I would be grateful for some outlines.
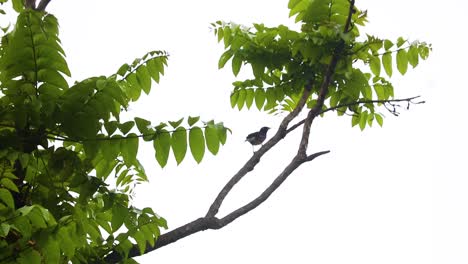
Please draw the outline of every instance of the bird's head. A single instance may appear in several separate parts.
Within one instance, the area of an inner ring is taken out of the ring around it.
[[[265,133],[265,135],[270,128],[268,127],[262,127],[260,130],[261,133]]]

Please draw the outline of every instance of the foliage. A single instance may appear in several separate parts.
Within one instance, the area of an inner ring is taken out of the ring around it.
[[[15,27],[1,38],[0,54],[0,263],[56,263],[97,261],[102,258],[111,250],[117,249],[123,256],[127,254],[132,245],[129,239],[134,239],[142,253],[148,244],[153,246],[162,228],[167,228],[166,221],[150,208],[138,209],[131,205],[133,187],[148,178],[137,157],[140,141],[152,142],[155,150],[155,158],[162,168],[167,164],[171,150],[178,165],[183,161],[189,146],[192,155],[197,162],[202,162],[206,148],[213,154],[217,154],[220,145],[226,142],[227,129],[220,123],[199,121],[199,117],[182,118],[176,121],[162,122],[156,125],[141,117],[136,117],[132,120],[121,120],[120,113],[128,109],[129,104],[138,100],[142,92],[148,95],[154,82],[158,83],[167,65],[168,54],[162,51],[152,51],[130,64],[123,64],[114,75],[92,77],[69,85],[67,78],[71,76],[59,38],[57,20],[53,15],[23,8],[20,1],[15,1],[18,13]]]
[[[219,68],[223,68],[230,59],[233,73],[236,77],[243,65],[251,65],[253,79],[233,82],[234,89],[231,95],[231,106],[240,109],[244,107],[250,108],[254,102],[257,109],[273,113],[284,111],[291,112],[297,104],[305,86],[312,87],[312,95],[308,100],[307,105],[310,109],[316,105],[321,84],[330,61],[338,46],[344,44],[333,77],[333,81],[329,87],[323,109],[336,108],[338,115],[352,114],[352,126],[359,125],[362,131],[367,125],[371,126],[374,120],[383,125],[383,115],[376,110],[373,101],[394,99],[394,88],[382,73],[382,66],[387,76],[392,77],[395,60],[397,69],[402,75],[406,73],[409,64],[414,68],[419,64],[419,58],[426,59],[431,46],[423,42],[410,42],[400,37],[395,41],[384,39],[369,35],[361,36],[360,30],[366,23],[367,12],[354,8],[351,18],[351,30],[343,33],[349,11],[350,1],[346,0],[289,0],[290,16],[296,16],[296,22],[301,22],[302,26],[300,31],[295,31],[283,25],[275,27],[267,27],[262,24],[254,24],[252,28],[232,23],[217,22],[212,24],[219,41],[223,41],[226,50],[219,59]],[[370,103],[357,104],[366,101]]]
[[[177,164],[184,160],[188,149],[196,162],[201,162],[207,150],[216,155],[221,145],[225,144],[228,129],[213,121],[201,122],[198,116],[155,124],[141,117],[121,121],[121,113],[140,98],[142,92],[148,95],[154,82],[158,83],[167,65],[168,53],[161,51],[152,51],[128,64],[124,64],[112,76],[96,76],[69,85],[70,72],[58,34],[58,23],[54,15],[25,8],[22,0],[11,0],[18,15],[14,28],[3,35],[0,50],[0,263],[99,263],[108,258],[133,262],[128,258],[154,248],[162,228],[167,228],[166,221],[149,208],[139,209],[131,205],[134,185],[149,179],[137,156],[140,142],[152,142],[156,160],[162,168],[167,165],[171,151]],[[302,26],[298,32],[285,26],[269,27],[259,23],[249,27],[219,21],[212,24],[219,41],[223,41],[226,50],[219,59],[219,69],[230,61],[233,73],[237,77],[243,66],[250,65],[253,78],[234,82],[230,105],[239,109],[255,107],[269,113],[289,113],[274,139],[276,143],[294,128],[286,127],[302,108],[305,97],[308,109],[322,109],[319,115],[335,109],[338,115],[350,114],[353,127],[358,124],[361,130],[375,121],[383,125],[383,115],[377,110],[394,98],[394,86],[385,78],[392,76],[395,67],[400,74],[406,74],[409,65],[416,67],[421,59],[427,59],[431,46],[423,42],[411,42],[401,37],[394,41],[360,33],[366,22],[366,12],[355,8],[353,0],[289,0],[290,14]],[[255,207],[266,199],[298,165],[329,152],[325,151],[306,156],[308,133],[303,133],[299,151],[288,171],[261,197],[221,219],[215,217],[224,198],[232,187],[256,164],[269,146],[265,146],[234,176],[214,202],[205,218],[194,220],[194,229],[186,228],[173,233],[180,236],[164,241],[170,243],[200,230],[221,228]],[[308,132],[313,119],[308,119],[303,131]]]

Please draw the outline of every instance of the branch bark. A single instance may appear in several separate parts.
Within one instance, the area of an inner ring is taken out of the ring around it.
[[[341,53],[342,53],[345,45],[343,38],[338,44],[334,52],[323,79],[319,92],[316,105],[310,110],[304,122],[302,137],[298,151],[298,155],[305,157],[307,152],[308,145],[310,133],[310,129],[313,121],[322,108],[327,95],[329,86],[331,81],[337,64]],[[354,11],[354,6],[355,0],[350,0],[350,5],[346,22],[343,31],[344,34],[348,33],[350,29],[352,15]]]
[[[51,1],[52,0],[41,0],[37,6],[36,5],[36,0],[26,0],[24,3],[25,7],[28,8],[39,11],[45,11],[45,10],[47,6]]]
[[[38,5],[36,9],[36,10],[41,11],[45,11],[45,10],[47,6],[50,2],[52,0],[41,0],[41,1]]]
[[[288,177],[293,172],[301,165],[306,162],[310,161],[322,155],[329,153],[331,151],[322,151],[303,158],[296,156],[290,163],[265,190],[265,191],[252,201],[232,212],[226,216],[220,219],[213,216],[206,216],[195,220],[159,236],[154,246],[147,245],[145,252],[145,254],[167,245],[175,242],[192,234],[210,229],[216,230],[224,227],[243,215],[251,211],[267,200],[270,196]],[[105,263],[116,263],[122,260],[121,255],[116,251],[114,251],[105,257]],[[137,246],[133,246],[129,252],[128,257],[133,257],[140,256],[141,254]]]
[[[208,217],[212,217],[217,214],[222,203],[228,194],[232,189],[248,172],[253,170],[258,163],[260,162],[260,158],[270,149],[278,143],[286,134],[286,129],[289,123],[301,112],[307,101],[310,95],[311,91],[310,87],[306,87],[303,92],[302,96],[296,108],[283,119],[278,130],[276,134],[261,147],[246,163],[230,180],[222,189],[210,207],[206,215]]]

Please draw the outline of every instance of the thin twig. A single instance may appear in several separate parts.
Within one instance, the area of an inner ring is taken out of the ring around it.
[[[338,110],[343,107],[347,107],[356,105],[365,104],[376,104],[381,103],[385,105],[387,103],[402,102],[406,102],[414,104],[420,104],[425,103],[425,101],[413,102],[411,101],[418,98],[420,98],[420,96],[415,96],[413,97],[401,99],[379,100],[366,100],[358,101],[350,103],[342,104],[332,107],[325,109],[317,113],[316,116],[320,115],[327,112],[332,111]],[[305,120],[305,118],[297,123],[288,128],[286,132],[287,134],[291,132],[303,124],[304,124]],[[393,109],[388,109],[390,108],[386,107],[388,111],[393,112]]]

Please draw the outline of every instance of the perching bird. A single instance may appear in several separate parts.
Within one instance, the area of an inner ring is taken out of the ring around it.
[[[252,148],[254,153],[255,153],[254,148],[253,146],[256,145],[262,144],[266,138],[267,131],[271,128],[268,127],[262,127],[260,130],[260,131],[249,134],[246,138],[246,142],[247,141],[252,144]]]

